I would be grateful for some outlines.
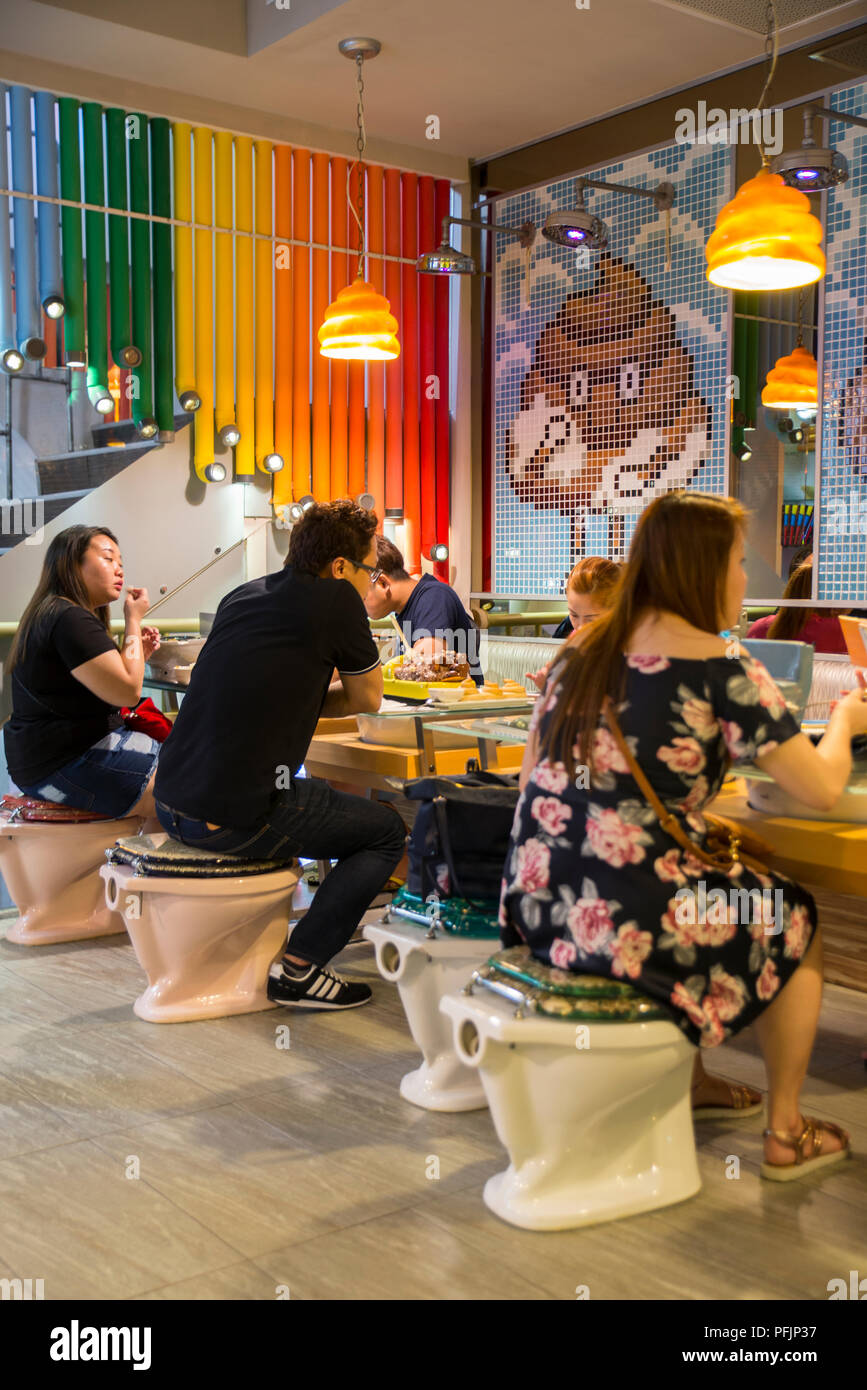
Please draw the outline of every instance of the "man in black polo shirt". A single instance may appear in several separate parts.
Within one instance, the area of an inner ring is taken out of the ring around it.
[[[219,605],[212,630],[195,666],[171,735],[162,748],[154,792],[162,828],[183,843],[254,859],[286,860],[298,856],[339,861],[317,889],[311,908],[296,926],[284,959],[271,967],[267,996],[274,1002],[306,1008],[345,1009],[370,1000],[370,987],[340,978],[326,963],[344,947],[402,855],[405,838],[404,822],[387,805],[334,791],[325,781],[297,776],[319,718],[378,710],[382,696],[382,670],[362,600],[376,574],[375,515],[346,500],[310,508],[293,528],[284,570],[236,587]]]
[[[372,579],[365,597],[365,607],[370,618],[379,619],[395,613],[409,646],[421,656],[434,656],[446,651],[455,651],[467,659],[472,677],[479,685],[485,680],[479,659],[479,631],[454,590],[449,585],[428,574],[414,580],[406,570],[403,556],[391,541],[381,535],[376,537],[378,578]]]

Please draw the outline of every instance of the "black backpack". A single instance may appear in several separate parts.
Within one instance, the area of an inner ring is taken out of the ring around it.
[[[484,772],[475,772],[452,776],[434,776],[405,783],[404,796],[421,802],[409,840],[409,892],[423,898],[435,892],[441,898],[481,899],[488,902],[499,899],[507,852],[519,791],[517,777]]]

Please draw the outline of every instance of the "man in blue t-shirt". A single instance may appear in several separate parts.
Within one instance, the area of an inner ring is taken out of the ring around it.
[[[370,586],[364,601],[369,618],[380,619],[394,613],[412,650],[420,656],[435,656],[446,651],[456,652],[467,660],[472,678],[479,684],[485,680],[479,660],[479,631],[454,590],[448,584],[427,573],[417,580],[407,573],[403,555],[392,542],[381,535],[376,536],[378,577]]]

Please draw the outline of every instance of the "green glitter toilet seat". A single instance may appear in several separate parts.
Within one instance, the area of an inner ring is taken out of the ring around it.
[[[491,956],[485,966],[473,974],[473,982],[516,1003],[520,1013],[530,1012],[573,1022],[621,1023],[670,1020],[670,1015],[655,1001],[643,995],[630,984],[597,975],[581,975],[555,968],[538,961],[527,946],[510,948]]]

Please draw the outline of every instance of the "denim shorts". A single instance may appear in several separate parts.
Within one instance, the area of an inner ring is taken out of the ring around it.
[[[121,818],[128,815],[141,798],[156,766],[161,745],[143,733],[121,728],[108,734],[79,757],[56,771],[38,785],[19,786],[22,793],[79,809]]]

